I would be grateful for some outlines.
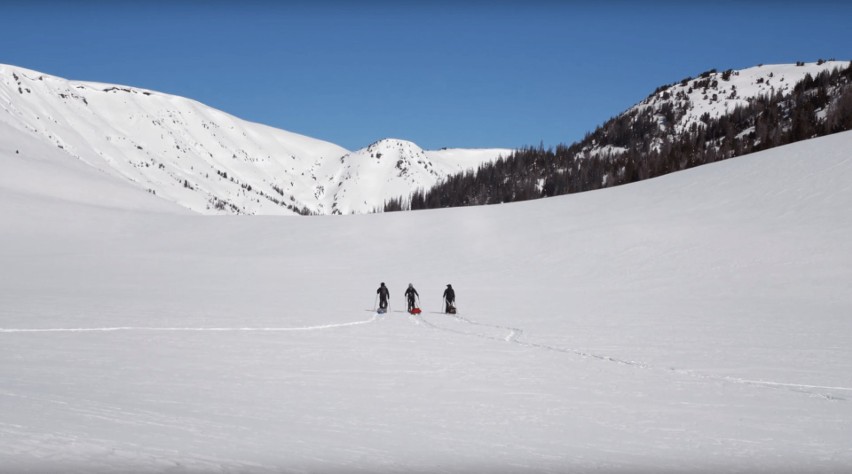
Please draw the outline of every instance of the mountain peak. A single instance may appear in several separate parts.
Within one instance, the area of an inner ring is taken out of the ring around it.
[[[380,152],[388,152],[396,150],[402,152],[409,151],[407,152],[422,153],[423,151],[420,147],[413,142],[406,140],[391,138],[384,138],[373,143],[367,146],[366,150],[371,153]]]

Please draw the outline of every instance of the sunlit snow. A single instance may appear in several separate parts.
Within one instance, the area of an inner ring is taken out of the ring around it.
[[[452,149],[425,151],[405,140],[385,139],[352,153],[332,143],[240,119],[190,99],[127,86],[69,80],[10,65],[0,65],[0,125],[43,144],[58,149],[71,158],[133,183],[136,187],[202,214],[292,214],[303,212],[322,214],[366,213],[382,208],[386,200],[407,196],[416,190],[432,187],[443,178],[510,154],[506,149]]]
[[[839,472],[852,470],[852,291],[852,133],[846,132],[626,186],[543,200],[496,206],[356,216],[302,218],[201,216],[83,163],[22,131],[1,129],[0,160],[0,472]],[[419,290],[423,315],[404,314],[403,290],[410,282]],[[441,294],[447,283],[457,290],[459,315],[440,314]],[[391,290],[391,313],[375,315],[375,290],[383,280]]]

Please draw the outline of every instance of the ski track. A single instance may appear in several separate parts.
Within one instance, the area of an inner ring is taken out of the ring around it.
[[[743,379],[737,377],[702,374],[692,370],[671,367],[662,369],[640,362],[592,353],[576,349],[561,347],[521,340],[525,333],[524,329],[478,322],[456,314],[447,316],[471,326],[479,326],[508,331],[506,336],[501,337],[449,328],[437,325],[427,320],[421,315],[409,315],[409,320],[418,326],[422,325],[433,329],[460,335],[516,344],[521,346],[575,355],[642,369],[663,370],[668,372],[702,379],[788,390],[834,401],[844,401],[848,399],[835,395],[818,391],[835,391],[852,392],[850,387],[827,386],[778,382],[774,381]],[[0,328],[0,333],[72,333],[95,332],[145,331],[184,332],[287,332],[327,330],[373,323],[382,318],[379,314],[373,314],[369,319],[344,323],[299,327],[132,327],[60,328]]]
[[[373,323],[379,319],[379,314],[374,314],[370,319],[352,322],[300,327],[188,327],[134,327],[130,326],[124,327],[78,328],[9,329],[0,328],[0,333],[46,333],[69,332],[106,332],[129,331],[158,331],[209,332],[276,332],[299,331],[311,331],[333,329]]]
[[[549,345],[520,340],[524,333],[523,329],[511,327],[477,322],[473,320],[458,315],[446,314],[452,318],[470,325],[500,329],[510,332],[506,337],[498,337],[448,328],[436,325],[419,316],[411,317],[418,325],[422,324],[433,329],[467,336],[471,336],[489,340],[502,341],[539,349],[576,355],[586,358],[590,358],[643,369],[656,370],[707,380],[713,380],[736,384],[757,386],[767,388],[784,389],[789,391],[817,397],[832,401],[847,401],[847,399],[824,391],[835,391],[852,392],[852,388],[846,387],[788,383],[762,380],[754,380],[728,376],[719,376],[704,374],[691,370],[671,367],[662,369],[641,362],[626,360],[604,355],[595,354],[575,349],[558,347]]]

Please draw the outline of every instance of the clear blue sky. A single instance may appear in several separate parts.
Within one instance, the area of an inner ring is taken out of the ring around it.
[[[745,68],[762,63],[812,62],[820,58],[852,59],[852,1],[575,1],[322,1],[281,2],[265,1],[133,1],[7,1],[0,3],[0,61],[71,79],[126,84],[189,97],[241,117],[336,143],[353,150],[385,137],[408,139],[427,149],[445,147],[517,147],[528,145],[570,143],[650,94],[657,87],[709,69]]]

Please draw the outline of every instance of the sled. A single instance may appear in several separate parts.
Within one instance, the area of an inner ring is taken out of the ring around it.
[[[456,314],[456,310],[455,306],[451,305],[450,304],[447,308],[447,313],[450,314]]]
[[[420,308],[416,308],[416,307],[409,311],[410,314],[416,315],[421,313],[422,312]]]
[[[379,308],[375,311],[379,314],[384,314],[386,313],[386,309],[382,308]]]

